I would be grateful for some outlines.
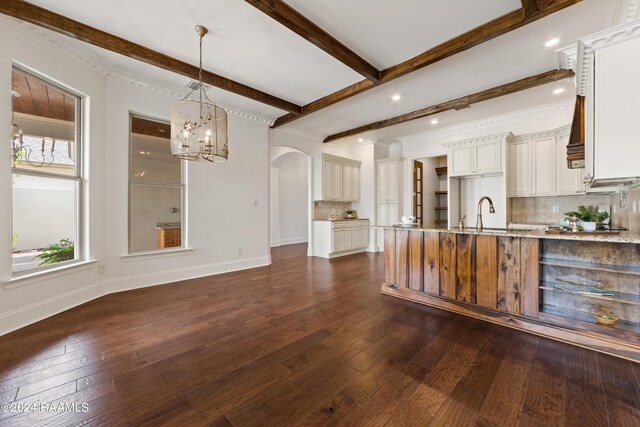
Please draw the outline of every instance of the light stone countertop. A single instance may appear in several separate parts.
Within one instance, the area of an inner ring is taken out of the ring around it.
[[[155,224],[155,228],[160,229],[180,229],[181,227],[181,223],[179,222],[159,222]]]
[[[640,233],[629,231],[612,232],[611,234],[574,234],[570,232],[559,234],[551,234],[547,233],[543,230],[489,229],[478,230],[474,228],[465,228],[461,230],[457,228],[453,228],[419,227],[407,227],[379,226],[373,225],[372,228],[379,228],[399,230],[414,230],[428,232],[446,232],[456,234],[491,235],[512,237],[529,238],[538,238],[566,240],[602,242],[625,243],[640,244]]]
[[[329,222],[335,222],[348,221],[352,221],[369,220],[369,218],[359,218],[349,219],[343,218],[345,219],[328,220],[330,219],[314,219],[314,221]]]

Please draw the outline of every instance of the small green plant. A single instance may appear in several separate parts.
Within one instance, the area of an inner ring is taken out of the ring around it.
[[[581,221],[586,222],[601,222],[609,218],[609,214],[606,212],[598,212],[597,207],[580,205],[577,211],[572,211],[563,213],[568,217],[575,217]]]
[[[40,266],[50,264],[54,264],[60,262],[74,259],[74,242],[68,239],[61,239],[58,243],[49,245],[43,252],[35,257],[41,259]]]

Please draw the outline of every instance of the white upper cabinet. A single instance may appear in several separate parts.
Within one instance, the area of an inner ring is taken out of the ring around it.
[[[503,172],[503,156],[505,148],[505,141],[510,140],[514,136],[511,134],[502,134],[486,137],[445,144],[442,145],[448,149],[448,175],[452,177],[491,174],[499,174]]]
[[[360,162],[355,160],[325,154],[313,156],[314,200],[319,201],[358,201],[360,197]]]
[[[584,184],[582,184],[583,169],[568,169],[566,158],[566,147],[569,137],[569,126],[542,133],[525,135],[517,137],[515,141],[510,144],[509,168],[509,197],[549,196],[562,195],[572,195],[584,193]]]
[[[377,161],[377,186],[378,202],[387,202],[391,201],[398,202],[400,198],[402,182],[402,172],[403,158],[396,158],[394,159],[385,159]]]
[[[531,141],[527,139],[523,141],[517,141],[511,144],[510,163],[511,163],[510,190],[511,196],[520,197],[532,196],[531,169]]]
[[[569,133],[563,133],[558,136],[556,148],[557,152],[556,157],[556,167],[557,195],[571,195],[580,194],[585,192],[585,185],[583,182],[584,168],[572,169],[568,168],[566,157],[566,146],[569,140]]]
[[[542,196],[552,196],[556,194],[556,171],[555,167],[556,163],[556,141],[555,137],[546,137],[533,140],[531,145],[533,157],[533,182],[534,186],[533,191],[535,195]]]
[[[605,187],[614,188],[615,184],[636,181],[640,176],[640,144],[638,140],[640,111],[640,19],[614,27],[579,40],[578,44],[576,77],[578,94],[585,96],[585,174],[590,182],[590,187],[597,191]]]
[[[502,172],[502,166],[501,162],[502,152],[502,141],[491,141],[489,142],[480,142],[475,144],[475,173],[481,174],[482,173],[498,173]]]

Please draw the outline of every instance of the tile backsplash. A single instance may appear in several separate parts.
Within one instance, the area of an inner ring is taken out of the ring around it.
[[[594,206],[603,205],[611,205],[612,223],[615,227],[623,227],[633,231],[640,232],[640,186],[628,191],[627,206],[624,210],[620,206],[620,194],[561,196],[545,197],[511,198],[511,222],[516,223],[543,224],[557,224],[565,217],[564,212],[575,210],[578,205]],[[558,207],[558,212],[553,212],[554,205]],[[634,200],[637,206],[634,213]]]
[[[314,220],[324,220],[328,219],[330,214],[335,213],[337,214],[339,219],[345,218],[346,214],[346,210],[350,210],[352,206],[351,202],[344,202],[322,201],[315,201],[314,204]]]

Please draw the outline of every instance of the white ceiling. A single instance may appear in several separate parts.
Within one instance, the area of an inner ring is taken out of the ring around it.
[[[204,68],[297,104],[303,105],[361,80],[361,76],[242,0],[135,0],[64,0],[29,0],[40,6],[195,65],[198,60],[198,40],[193,28],[195,24],[204,24],[211,31],[204,41]],[[586,0],[529,25],[290,123],[286,127],[322,137],[368,123],[394,116],[555,68],[553,48],[544,48],[544,42],[553,37],[561,38],[560,46],[572,44],[579,38],[606,28],[614,0]],[[326,0],[320,1],[288,0],[289,4],[377,67],[384,68],[394,65],[460,33],[518,8],[520,0],[398,0],[391,2],[380,0]],[[189,79],[71,39],[80,49],[98,56],[122,74],[181,93]],[[219,104],[272,121],[286,112],[212,87],[209,95]],[[524,94],[503,99],[501,110],[516,110],[530,107],[531,99]],[[395,127],[396,137],[416,132],[416,125],[433,127],[423,120]],[[542,90],[534,97],[542,104],[558,101],[550,92]],[[482,104],[472,109],[474,116],[483,115]],[[398,102],[392,102],[389,97],[399,93],[403,98]],[[380,134],[388,135],[390,130],[382,130]]]

